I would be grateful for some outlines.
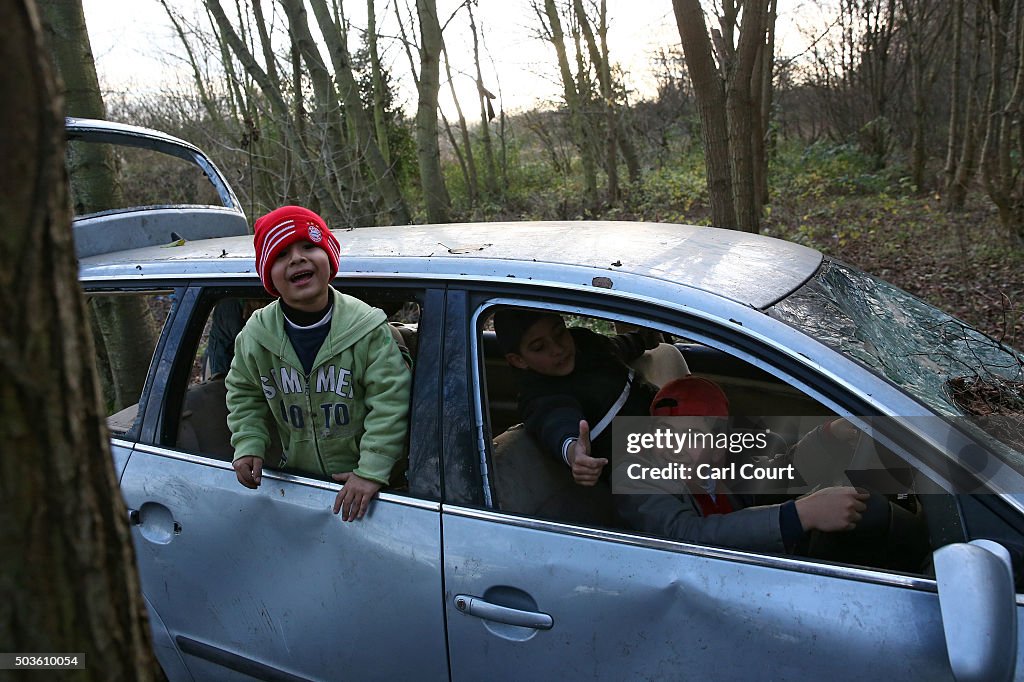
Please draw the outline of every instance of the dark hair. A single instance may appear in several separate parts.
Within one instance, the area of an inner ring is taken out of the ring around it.
[[[519,347],[523,336],[529,328],[539,320],[549,317],[562,318],[558,314],[547,310],[535,309],[504,308],[495,313],[493,320],[497,343],[503,353],[519,353]]]

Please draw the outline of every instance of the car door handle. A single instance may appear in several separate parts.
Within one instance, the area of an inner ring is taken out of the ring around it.
[[[468,595],[456,595],[455,600],[455,605],[458,610],[464,613],[487,620],[495,621],[511,625],[544,630],[553,628],[553,618],[548,614],[542,612],[528,611],[502,606],[489,602],[479,597]]]

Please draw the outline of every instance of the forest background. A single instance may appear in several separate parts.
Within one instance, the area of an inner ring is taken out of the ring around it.
[[[791,21],[780,24],[778,0],[661,0],[675,39],[648,53],[643,87],[635,66],[624,67],[611,48],[608,0],[524,0],[516,26],[485,24],[490,0],[372,0],[344,5],[338,0],[202,0],[191,10],[169,0],[155,0],[174,29],[169,47],[185,77],[157,91],[105,87],[106,117],[169,132],[206,148],[231,181],[250,219],[282,203],[302,203],[322,213],[333,228],[387,224],[556,219],[644,220],[713,225],[767,234],[809,245],[895,283],[1020,349],[1024,343],[1024,118],[1024,0],[834,0],[784,8]],[[487,49],[495,34],[514,30],[543,45],[557,97],[507,108],[496,64],[511,57]],[[118,171],[126,197],[142,196],[156,185],[178,202],[195,202],[194,186],[159,165],[131,166],[123,159]]]

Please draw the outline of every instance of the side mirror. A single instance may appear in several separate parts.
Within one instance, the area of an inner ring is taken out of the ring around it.
[[[1009,553],[1000,544],[987,540],[978,540],[969,544],[959,543],[942,547],[933,554],[940,609],[950,665],[955,679],[960,682],[1010,680],[1014,678],[1017,656],[1017,626],[1016,599]]]

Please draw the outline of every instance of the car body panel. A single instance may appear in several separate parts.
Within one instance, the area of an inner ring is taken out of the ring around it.
[[[338,486],[267,472],[259,492],[241,487],[228,463],[140,446],[132,455],[120,484],[125,503],[138,514],[133,534],[145,594],[173,638],[202,643],[211,651],[202,664],[185,657],[196,679],[204,679],[212,662],[219,669],[234,656],[255,661],[269,669],[309,679],[330,679],[346,670],[375,670],[386,679],[442,679],[447,677],[440,563],[440,534],[438,505],[384,495],[360,523],[343,523],[330,511]]]
[[[594,538],[549,524],[514,525],[498,516],[467,510],[444,515],[446,602],[453,679],[743,679],[757,676],[756,669],[775,679],[849,678],[844,671],[859,679],[937,680],[950,678],[937,595],[928,589],[806,573],[783,562],[752,563],[746,552],[703,557],[677,542],[672,552]],[[528,594],[536,610],[549,614],[555,623],[549,631],[505,626],[460,612],[453,604],[455,594],[486,596],[523,609],[524,596]]]

